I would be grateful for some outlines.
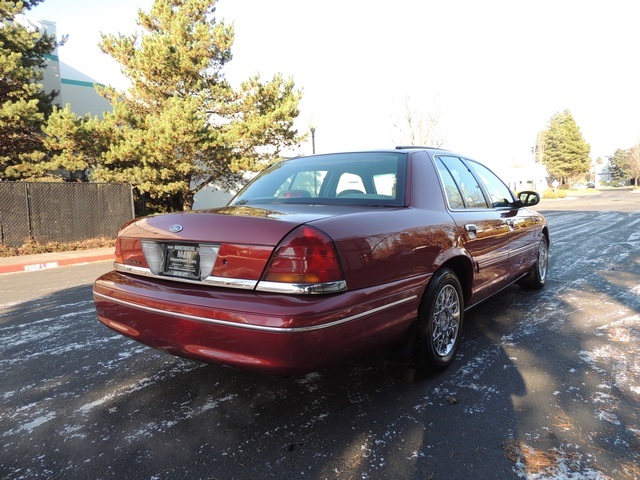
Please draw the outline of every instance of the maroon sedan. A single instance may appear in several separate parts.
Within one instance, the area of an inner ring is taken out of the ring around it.
[[[459,344],[464,311],[516,281],[524,288],[541,288],[546,281],[549,235],[544,217],[528,208],[540,202],[537,192],[521,192],[517,199],[501,180],[482,164],[445,150],[403,147],[392,150],[331,154],[297,158],[274,165],[248,184],[225,208],[168,214],[138,219],[122,227],[117,238],[115,270],[98,278],[93,288],[99,321],[117,332],[168,353],[209,362],[279,374],[309,372],[350,357],[397,348],[408,351],[416,365],[427,370],[439,370],[451,364]]]

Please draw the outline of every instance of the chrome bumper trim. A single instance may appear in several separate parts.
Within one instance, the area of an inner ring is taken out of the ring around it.
[[[248,290],[254,290],[263,292],[310,295],[337,293],[345,291],[347,287],[346,281],[342,280],[338,281],[314,284],[302,284],[271,282],[212,276],[210,276],[203,280],[199,280],[187,279],[179,277],[167,276],[154,274],[149,268],[127,265],[119,263],[114,263],[114,269],[117,271],[127,273],[158,279],[200,285]]]
[[[225,320],[216,319],[168,311],[151,307],[141,305],[131,302],[118,299],[100,293],[93,291],[94,296],[102,299],[133,308],[148,312],[171,316],[178,318],[228,327],[240,328],[252,330],[276,333],[301,333],[315,331],[333,327],[359,319],[366,316],[386,310],[416,299],[418,295],[413,295],[409,297],[354,315],[347,317],[343,319],[319,325],[315,325],[304,327],[273,327],[250,324],[242,324]]]
[[[315,294],[338,293],[346,290],[347,286],[346,281],[343,280],[339,281],[314,284],[300,284],[273,282],[261,281],[256,285],[256,291],[277,293],[300,294]]]
[[[256,286],[258,282],[254,280],[239,279],[231,278],[210,276],[203,280],[195,280],[176,277],[159,275],[153,274],[149,268],[126,265],[119,263],[114,263],[114,268],[116,271],[138,275],[157,279],[187,283],[198,285],[205,285],[219,287],[233,288],[247,290],[253,290]]]

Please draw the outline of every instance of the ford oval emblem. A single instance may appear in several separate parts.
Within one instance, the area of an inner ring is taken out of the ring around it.
[[[169,226],[169,231],[173,233],[177,233],[183,230],[183,229],[182,225],[176,224]]]

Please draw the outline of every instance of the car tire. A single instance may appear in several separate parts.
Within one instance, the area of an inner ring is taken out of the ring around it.
[[[453,360],[459,345],[464,314],[464,302],[460,282],[452,270],[446,268],[436,272],[430,281],[426,291],[419,311],[416,348],[416,364],[419,369],[430,372],[439,371],[449,366]]]
[[[527,276],[526,276],[518,282],[521,287],[525,289],[542,289],[546,282],[548,270],[548,263],[549,249],[548,242],[545,236],[543,234],[538,245],[538,253],[536,262]]]

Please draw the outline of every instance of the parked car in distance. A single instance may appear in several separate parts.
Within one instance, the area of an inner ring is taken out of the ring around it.
[[[586,185],[586,188],[595,188],[595,183],[593,182],[588,182],[584,185]]]
[[[549,231],[544,217],[529,208],[541,200],[537,192],[527,191],[515,196],[495,174],[482,164],[449,151],[422,147],[399,147],[395,149],[319,155],[296,158],[273,165],[248,184],[224,208],[167,214],[137,219],[123,226],[117,237],[115,269],[97,279],[93,288],[98,319],[111,329],[144,344],[178,356],[276,374],[293,374],[313,371],[348,358],[393,349],[405,352],[418,368],[430,371],[443,369],[452,362],[459,345],[465,311],[517,281],[523,288],[542,289],[547,278]]]

